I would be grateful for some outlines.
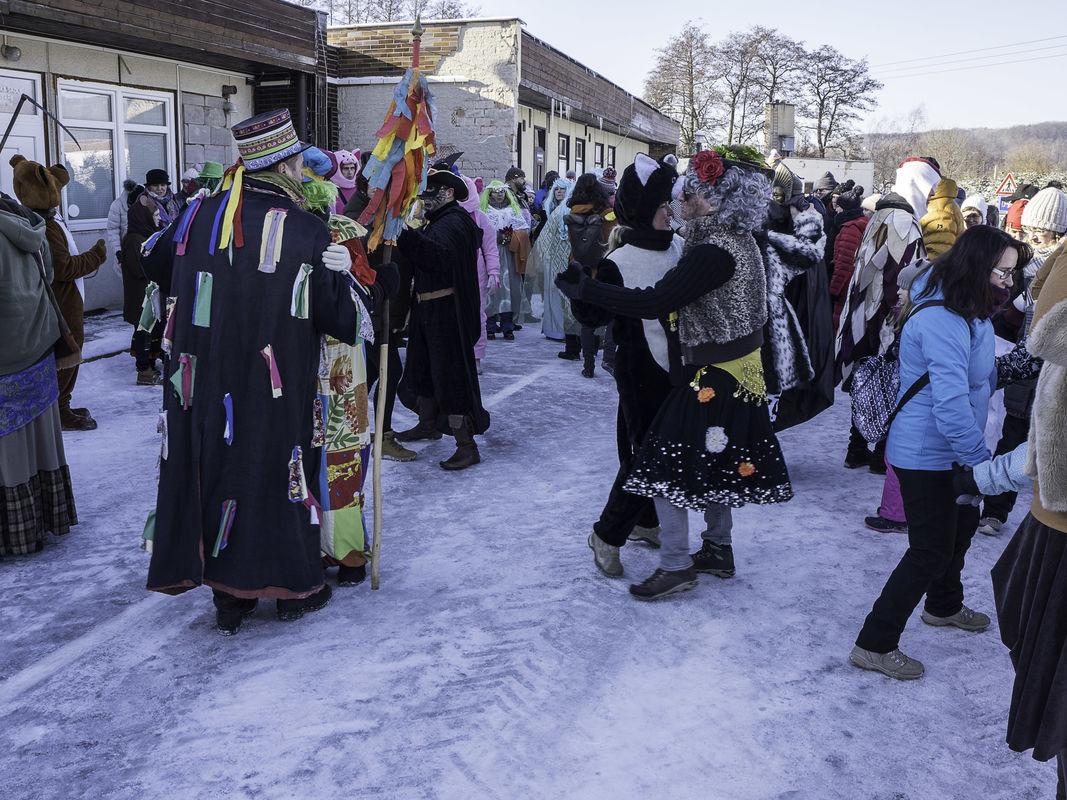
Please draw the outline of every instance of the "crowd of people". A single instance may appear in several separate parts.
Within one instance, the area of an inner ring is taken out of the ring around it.
[[[497,177],[464,175],[462,152],[437,161],[426,171],[417,206],[390,247],[367,253],[363,213],[374,196],[360,150],[328,152],[300,141],[284,109],[241,122],[231,129],[241,158],[232,166],[210,162],[185,173],[178,193],[162,168],[126,183],[109,214],[107,238],[80,255],[57,210],[67,170],[13,158],[15,198],[0,199],[0,482],[3,494],[0,557],[31,553],[78,522],[61,431],[96,428],[89,411],[71,406],[83,329],[80,280],[108,260],[121,276],[137,385],[163,385],[158,498],[142,534],[151,557],[147,588],[167,593],[212,587],[219,633],[234,635],[263,598],[276,600],[279,620],[293,620],[325,606],[333,592],[323,570],[336,567],[338,586],[363,582],[370,551],[362,507],[375,425],[383,457],[408,462],[419,455],[405,444],[453,436],[456,450],[440,468],[464,471],[483,460],[476,438],[491,425],[478,384],[489,341],[515,342],[515,331],[534,324],[592,379],[599,361],[618,389],[618,463],[603,511],[586,535],[595,568],[610,579],[624,576],[623,547],[637,545],[658,549],[659,568],[629,589],[637,600],[655,600],[694,588],[700,575],[734,577],[733,514],[745,505],[785,503],[795,496],[777,433],[812,419],[834,403],[837,387],[852,397],[853,425],[840,433],[844,467],[885,475],[880,506],[864,523],[875,531],[907,533],[907,547],[859,630],[849,661],[901,681],[921,677],[925,666],[899,649],[906,622],[921,601],[924,623],[979,633],[993,620],[964,604],[961,572],[974,534],[999,535],[1021,490],[1033,482],[1033,504],[992,572],[1000,630],[1016,670],[1008,739],[1010,746],[1059,763],[1061,795],[1067,766],[1067,626],[1067,425],[1062,412],[1067,393],[1067,197],[1058,185],[1021,187],[1002,222],[981,195],[967,195],[930,155],[904,159],[892,187],[880,196],[827,173],[807,185],[781,157],[731,145],[698,152],[680,175],[673,155],[563,177],[551,171],[534,192],[517,166]],[[390,419],[396,398],[418,415],[414,427],[393,432]],[[689,511],[704,517],[699,549],[690,552]],[[1002,389],[1004,413],[991,412],[991,396]],[[372,401],[381,392],[384,414],[373,420]]]

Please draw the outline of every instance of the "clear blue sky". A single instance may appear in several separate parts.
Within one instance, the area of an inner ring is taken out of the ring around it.
[[[664,45],[687,21],[703,10],[706,26],[715,39],[756,24],[774,27],[813,48],[826,42],[852,58],[868,57],[872,74],[886,85],[879,95],[879,106],[867,124],[904,117],[917,106],[924,106],[928,127],[995,127],[1067,118],[1067,109],[1062,109],[1063,75],[1067,73],[1067,14],[1062,0],[1023,0],[1005,4],[974,0],[970,3],[897,2],[786,2],[767,0],[749,4],[731,3],[723,13],[727,23],[714,19],[709,5],[674,0],[593,2],[569,0],[541,0],[519,3],[514,0],[477,0],[482,16],[519,16],[530,32],[638,95],[653,61],[653,49]],[[948,55],[1021,42],[1033,43],[959,55]]]

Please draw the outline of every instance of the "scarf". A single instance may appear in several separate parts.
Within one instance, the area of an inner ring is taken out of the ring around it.
[[[651,228],[622,228],[620,235],[621,242],[641,249],[657,251],[665,251],[670,248],[675,234],[673,230],[659,230]]]

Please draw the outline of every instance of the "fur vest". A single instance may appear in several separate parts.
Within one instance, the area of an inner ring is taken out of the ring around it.
[[[822,215],[813,207],[809,207],[793,220],[794,233],[768,232],[762,246],[766,267],[768,318],[766,340],[771,356],[770,362],[774,373],[768,383],[778,393],[806,384],[814,378],[814,371],[803,331],[794,309],[785,296],[786,285],[795,278],[820,263],[825,244]]]
[[[1027,340],[1027,347],[1033,355],[1045,359],[1037,385],[1030,428],[1026,474],[1036,478],[1032,512],[1043,524],[1067,533],[1067,251],[1062,251],[1054,261],[1038,297],[1033,325]]]
[[[683,345],[695,347],[705,343],[725,344],[751,334],[762,327],[767,320],[766,282],[760,250],[752,234],[724,228],[716,224],[712,217],[699,217],[686,223],[683,232],[686,241],[682,255],[702,244],[713,244],[727,251],[734,258],[736,265],[733,277],[726,283],[679,310],[679,335]]]

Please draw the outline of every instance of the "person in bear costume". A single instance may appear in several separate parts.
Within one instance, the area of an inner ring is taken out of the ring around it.
[[[20,155],[14,155],[9,162],[13,169],[13,189],[18,200],[46,220],[46,237],[51,251],[54,274],[52,288],[62,314],[79,346],[84,343],[84,311],[82,291],[78,284],[78,280],[94,272],[106,259],[106,244],[102,238],[85,254],[79,254],[70,233],[56,213],[61,201],[61,190],[71,180],[65,166],[57,164],[47,168]],[[98,425],[86,408],[71,409],[70,403],[78,372],[78,366],[58,371],[60,418],[63,430],[94,430]]]
[[[612,314],[599,307],[576,300],[572,302],[572,311],[579,322],[592,327],[611,324],[616,345],[615,378],[619,395],[617,418],[617,442],[620,466],[602,513],[588,538],[597,568],[610,578],[624,575],[618,552],[628,539],[659,547],[659,526],[652,499],[623,490],[635,451],[641,443],[653,418],[670,391],[666,330],[660,321]],[[628,288],[647,288],[656,284],[681,256],[683,241],[671,228],[671,192],[677,177],[677,159],[671,154],[658,161],[639,153],[634,163],[624,170],[615,197],[615,211],[619,226],[610,244],[619,244],[597,268],[598,279]]]

